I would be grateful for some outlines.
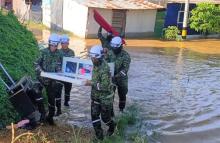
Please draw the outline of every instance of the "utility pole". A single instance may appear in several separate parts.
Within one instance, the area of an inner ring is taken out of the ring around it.
[[[184,17],[183,22],[182,37],[184,39],[186,39],[187,33],[187,26],[188,22],[189,10],[189,6],[190,0],[185,0],[185,4]]]

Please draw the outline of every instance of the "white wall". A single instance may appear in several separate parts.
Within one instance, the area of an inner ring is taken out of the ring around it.
[[[50,5],[51,1],[49,0],[42,0],[42,4],[43,18],[43,24],[50,28],[51,24],[51,6]]]
[[[88,8],[82,5],[80,5],[74,1],[72,0],[64,0],[63,9],[63,29],[66,30],[73,32],[76,35],[80,37],[85,38],[86,29],[87,19],[88,12]]]
[[[93,9],[95,8],[89,8],[89,13],[87,27],[87,31],[86,35],[89,37],[96,37],[97,33],[98,33],[99,25],[94,19],[93,14]],[[105,20],[111,25],[112,21],[112,10],[106,9],[98,9],[100,8],[96,9],[100,14],[101,15],[102,15]],[[107,32],[103,29],[103,31],[101,32],[105,33]]]
[[[24,20],[28,20],[30,15],[30,5],[26,5],[25,2],[25,0],[13,0],[13,9],[15,13],[15,14],[19,19]]]
[[[157,10],[129,10],[127,11],[126,24],[126,30],[125,28],[126,33],[141,33],[154,32],[155,23]]]

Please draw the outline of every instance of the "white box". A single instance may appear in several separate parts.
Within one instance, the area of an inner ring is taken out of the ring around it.
[[[79,85],[84,85],[86,81],[86,79],[82,79],[74,77],[70,77],[66,76],[62,73],[57,73],[45,72],[41,72],[41,76],[43,77],[57,80],[71,83]]]
[[[92,78],[92,76],[93,64],[91,60],[81,59],[77,58],[65,57],[63,58],[62,69],[62,73],[43,72],[41,72],[41,76],[44,77],[54,79],[56,80],[68,82],[80,85],[84,85],[86,80],[91,80]],[[114,76],[114,63],[108,63],[108,64],[110,68],[111,76]]]

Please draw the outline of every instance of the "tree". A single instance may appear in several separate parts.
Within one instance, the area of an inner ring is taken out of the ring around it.
[[[209,33],[220,33],[220,6],[214,5],[216,4],[208,3],[199,3],[196,8],[192,10],[191,14],[190,23],[190,28],[195,29],[195,31],[200,32],[205,35],[206,35]]]

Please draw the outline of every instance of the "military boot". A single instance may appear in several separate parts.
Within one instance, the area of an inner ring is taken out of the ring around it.
[[[109,128],[107,132],[107,136],[111,136],[114,132],[116,125],[117,124],[113,122],[115,121],[111,121],[109,125]]]

